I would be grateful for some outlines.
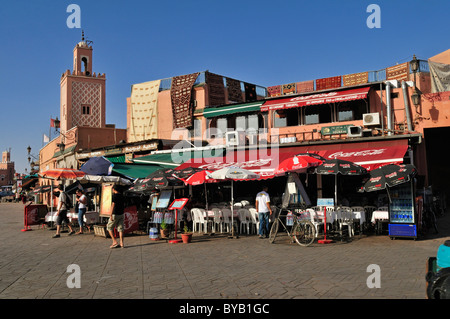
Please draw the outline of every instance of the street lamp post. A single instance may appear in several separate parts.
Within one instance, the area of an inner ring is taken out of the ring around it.
[[[39,159],[35,156],[32,153],[31,155],[31,150],[32,150],[30,146],[27,147],[28,157],[28,161],[30,165],[30,174],[33,174],[35,165],[36,166],[39,166]],[[30,160],[33,158],[35,161],[32,161]],[[36,164],[35,160],[36,161],[38,161]]]
[[[59,127],[60,129],[60,121],[57,116],[54,121],[55,132],[56,131],[58,132]],[[61,143],[58,143],[57,145],[62,153],[65,149],[65,145],[63,140],[61,138]],[[63,139],[64,138],[64,134],[61,134],[63,133],[59,131],[59,132]]]

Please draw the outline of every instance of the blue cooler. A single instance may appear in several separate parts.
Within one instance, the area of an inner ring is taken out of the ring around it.
[[[450,240],[448,240],[443,243],[445,244],[440,245],[437,252],[437,265],[439,271],[442,268],[449,268],[450,266]]]

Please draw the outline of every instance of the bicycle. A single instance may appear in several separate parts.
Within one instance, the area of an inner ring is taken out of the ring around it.
[[[291,244],[295,240],[300,246],[309,246],[314,242],[316,234],[315,228],[311,221],[307,217],[308,212],[305,211],[301,213],[293,212],[282,209],[277,215],[271,227],[269,234],[269,241],[271,244],[274,243],[277,236],[279,230],[280,224],[291,240]],[[290,212],[293,216],[293,224],[292,226],[284,224],[280,216],[287,217]],[[287,212],[287,215],[282,215],[283,210]]]

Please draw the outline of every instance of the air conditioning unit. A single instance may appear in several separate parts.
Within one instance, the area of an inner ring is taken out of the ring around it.
[[[365,113],[367,114],[363,114],[363,125],[365,126],[380,125],[380,114],[378,113]]]
[[[364,136],[363,135],[363,131],[361,126],[349,126],[347,129],[347,136],[351,138],[360,137]]]
[[[231,132],[226,132],[225,136],[226,138],[226,146],[244,146],[246,141],[245,131],[229,131]]]

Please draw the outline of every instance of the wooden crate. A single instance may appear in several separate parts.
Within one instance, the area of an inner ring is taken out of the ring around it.
[[[110,238],[109,233],[106,229],[106,225],[95,225],[93,226],[94,230],[94,236],[99,236],[107,238]]]

